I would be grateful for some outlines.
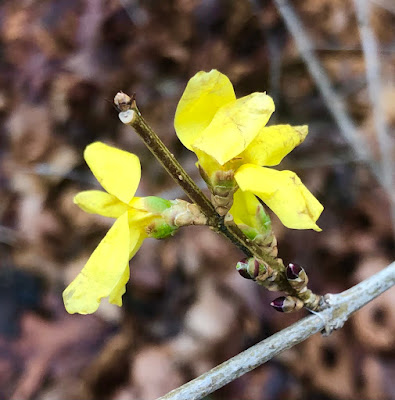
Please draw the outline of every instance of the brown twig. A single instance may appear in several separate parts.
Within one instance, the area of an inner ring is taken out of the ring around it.
[[[246,237],[236,224],[229,223],[225,223],[224,217],[220,216],[216,211],[213,205],[179,163],[157,135],[148,124],[143,117],[137,107],[134,96],[130,97],[122,92],[118,92],[113,101],[120,111],[119,118],[124,124],[132,126],[148,148],[168,173],[192,201],[199,206],[207,218],[208,224],[214,231],[221,234],[227,238],[240,248],[248,256],[254,256],[259,260],[268,264],[271,268],[277,272],[277,278],[279,286],[285,291],[293,294],[294,290],[290,286],[286,279],[284,266],[281,260],[266,253],[258,246]]]

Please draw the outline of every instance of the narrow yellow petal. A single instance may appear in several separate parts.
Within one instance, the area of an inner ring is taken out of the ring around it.
[[[127,263],[125,267],[124,272],[121,277],[119,281],[113,289],[109,295],[109,303],[114,304],[120,307],[122,306],[122,297],[126,291],[126,285],[129,280],[130,276],[130,270],[129,263]]]
[[[128,219],[128,213],[125,213],[116,220],[114,224],[92,254],[84,267],[79,274],[63,292],[63,298],[66,309],[69,313],[89,314],[95,312],[99,306],[101,298],[109,296],[115,290],[119,292],[119,283],[125,279],[125,267],[129,261],[130,237]]]
[[[140,229],[138,226],[134,226],[130,223],[130,219],[129,222],[130,237],[129,252],[129,259],[132,259],[137,252],[140,248],[143,242],[147,237],[147,234],[146,234],[144,229]]]
[[[246,164],[239,168],[235,175],[235,178],[241,190],[251,192],[261,198],[279,218],[286,227],[296,229],[313,229],[317,231],[321,230],[315,223],[323,210],[323,206],[319,202],[302,183],[297,175],[291,171],[279,171],[250,164]]]
[[[224,105],[236,99],[233,87],[231,83],[227,77],[216,70],[212,70],[207,73],[203,71],[199,72],[190,79],[177,107],[174,124],[177,135],[184,146],[191,150],[193,142],[198,138],[200,134],[210,123],[218,109]]]
[[[74,198],[74,203],[78,205],[81,209],[88,213],[98,214],[104,216],[113,218],[117,218],[119,217],[130,208],[128,205],[122,202],[116,197],[106,192],[95,190],[90,190],[78,193]]]
[[[253,193],[247,191],[243,191],[239,189],[235,192],[233,199],[233,204],[229,212],[233,217],[236,224],[244,224],[251,227],[256,227],[256,212],[258,207],[260,203],[259,202]]]
[[[113,289],[109,295],[109,302],[118,306],[122,306],[122,297],[126,290],[126,285],[129,280],[130,276],[130,270],[129,263],[127,263],[123,274],[121,278],[117,284]],[[136,229],[133,227],[129,226],[130,239],[129,246],[129,259],[131,259],[140,248],[145,237],[140,230]]]
[[[222,165],[242,153],[268,121],[274,110],[274,104],[272,99],[264,93],[254,93],[227,104],[218,110],[210,124],[201,134],[193,144],[193,147],[201,150],[213,157]]]
[[[268,127],[264,127],[255,138],[243,152],[240,156],[243,158],[243,163],[251,163],[263,166],[271,166],[279,164],[283,158],[297,146],[302,143],[307,135],[308,131],[307,125],[301,126],[279,125]]]
[[[141,169],[140,162],[137,156],[131,153],[112,147],[100,142],[96,142],[87,146],[84,153],[84,157],[92,172],[107,192],[113,195],[123,202],[127,204],[131,201],[137,189],[141,175]]]

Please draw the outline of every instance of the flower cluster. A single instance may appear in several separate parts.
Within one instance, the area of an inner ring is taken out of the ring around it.
[[[274,125],[267,128],[266,124],[274,110],[273,100],[265,93],[256,93],[237,99],[232,85],[227,77],[216,70],[208,72],[199,72],[190,80],[178,105],[175,118],[176,133],[183,144],[197,155],[199,170],[211,190],[213,204],[220,215],[229,214],[247,237],[266,249],[272,257],[277,257],[275,239],[271,232],[271,222],[257,198],[261,199],[279,218],[286,227],[297,229],[308,229],[321,230],[315,223],[324,208],[303,184],[295,173],[267,168],[279,164],[284,157],[304,140],[308,131],[307,126]],[[82,270],[62,294],[67,312],[86,314],[96,312],[102,298],[108,297],[110,303],[121,306],[126,283],[129,279],[129,262],[147,237],[159,239],[170,236],[181,226],[207,223],[207,218],[196,205],[180,200],[165,200],[158,197],[134,197],[142,174],[138,156],[96,141],[85,149],[84,156],[89,168],[106,191],[89,190],[77,194],[74,201],[83,211],[117,219],[93,253]],[[269,276],[270,270],[252,259],[238,268],[245,276],[262,279]]]
[[[321,230],[315,223],[324,208],[302,183],[297,175],[291,171],[279,171],[264,167],[278,165],[284,157],[304,140],[308,132],[307,126],[278,125],[267,127],[265,126],[274,110],[273,100],[265,93],[256,93],[237,99],[232,85],[228,78],[216,70],[197,73],[189,82],[178,105],[175,118],[175,128],[180,141],[190,150],[196,153],[199,165],[213,191],[217,187],[229,187],[231,192],[239,187],[241,192],[236,198],[242,200],[248,192],[258,196],[280,219],[287,228]],[[246,211],[239,212],[240,208],[236,203],[231,211],[236,219],[242,219]],[[243,201],[250,202],[254,198],[250,196]]]

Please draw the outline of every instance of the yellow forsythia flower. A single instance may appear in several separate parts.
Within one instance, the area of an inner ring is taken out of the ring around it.
[[[307,126],[278,125],[267,127],[265,126],[275,109],[273,101],[266,93],[256,93],[237,99],[232,85],[228,78],[215,69],[207,73],[202,71],[190,79],[178,105],[175,117],[175,128],[180,141],[190,150],[196,153],[200,165],[209,177],[217,170],[235,170],[234,178],[242,192],[250,192],[261,198],[277,215],[284,225],[290,228],[322,230],[315,224],[323,209],[320,203],[302,183],[296,174],[290,171],[279,171],[263,167],[277,165],[291,151],[304,140],[308,132]]]
[[[126,283],[129,279],[129,261],[139,249],[143,241],[147,236],[144,228],[147,224],[150,214],[140,208],[141,198],[134,198],[141,176],[141,168],[139,158],[135,155],[99,142],[95,142],[85,148],[84,157],[92,172],[107,192],[93,190],[81,192],[75,196],[74,202],[85,211],[117,219],[106,235],[96,248],[80,273],[63,292],[63,297],[66,310],[70,313],[90,314],[96,311],[102,298],[109,297],[109,302],[121,306]]]

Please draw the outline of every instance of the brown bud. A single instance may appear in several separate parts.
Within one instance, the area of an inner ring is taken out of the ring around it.
[[[121,91],[115,95],[114,99],[114,103],[117,108],[120,112],[124,112],[130,110],[134,105],[135,107],[135,94],[131,97]]]

